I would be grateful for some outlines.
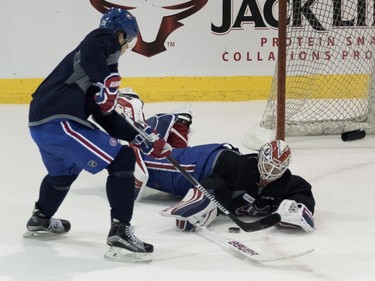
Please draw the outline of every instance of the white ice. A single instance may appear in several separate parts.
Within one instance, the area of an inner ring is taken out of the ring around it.
[[[211,225],[214,230],[228,237],[239,241],[255,250],[273,255],[286,255],[314,249],[312,253],[299,258],[264,264],[258,264],[239,257],[195,233],[181,233],[174,227],[174,220],[159,216],[158,211],[176,202],[177,198],[163,194],[154,194],[135,204],[133,221],[137,236],[155,246],[154,261],[146,264],[135,264],[111,262],[104,259],[105,242],[109,227],[109,209],[104,188],[106,172],[94,176],[85,172],[78,178],[56,216],[69,219],[72,225],[70,233],[62,238],[48,241],[26,239],[22,237],[34,203],[38,196],[39,185],[46,172],[36,146],[29,135],[27,125],[28,105],[0,105],[1,152],[0,243],[0,281],[17,280],[33,281],[46,280],[63,281],[128,280],[166,281],[203,280],[259,280],[287,281],[294,280],[364,281],[374,280],[375,274],[375,160],[375,136],[367,136],[362,140],[343,142],[339,136],[287,137],[293,152],[291,171],[306,178],[313,186],[316,202],[315,220],[317,229],[312,235],[301,232],[282,230],[276,227],[252,233],[228,233],[228,227],[235,225],[226,217],[220,218]],[[191,145],[216,142],[230,142],[244,153],[251,152],[242,145],[243,134],[260,120],[264,107],[264,102],[191,102],[194,115]],[[183,103],[149,103],[145,109],[147,117],[154,113],[169,111],[179,107]]]

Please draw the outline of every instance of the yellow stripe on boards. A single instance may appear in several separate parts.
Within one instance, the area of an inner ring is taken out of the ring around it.
[[[259,100],[264,100],[268,98],[272,77],[230,76],[232,77],[187,77],[133,78],[123,78],[123,84],[130,87],[141,96],[145,102],[180,101],[236,101]]]
[[[230,76],[226,77],[142,77],[122,78],[122,87],[131,87],[134,91],[138,93],[144,102],[189,101],[234,101],[267,100],[269,96],[272,80],[272,76]],[[364,96],[364,92],[368,92],[369,82],[368,75],[352,74],[354,75],[317,75],[293,77],[287,77],[287,97],[299,99],[330,98],[358,98]],[[31,99],[31,95],[43,80],[42,78],[25,78],[23,79],[0,79],[0,104],[22,104],[29,103]],[[306,86],[297,87],[305,93],[296,92],[295,87],[289,87],[288,93],[288,85],[299,85],[313,85],[312,87]],[[315,84],[311,83],[315,80]]]
[[[44,79],[31,79],[0,79],[0,104],[24,104],[29,103],[31,99],[31,95],[43,80]]]
[[[272,80],[272,77],[262,76],[233,76],[228,77],[134,77],[130,78],[122,77],[122,87],[131,87],[134,91],[138,93],[144,102],[188,101],[236,101],[259,100],[266,100],[268,97]],[[42,78],[35,79],[31,78],[26,78],[22,79],[0,79],[0,103],[7,104],[20,104],[29,103],[31,99],[31,95],[43,80]]]
[[[368,97],[371,79],[371,75],[365,74],[359,74],[341,75],[335,74],[337,75],[316,75],[294,76],[287,77],[286,89],[287,95],[287,99],[362,99],[367,99]]]

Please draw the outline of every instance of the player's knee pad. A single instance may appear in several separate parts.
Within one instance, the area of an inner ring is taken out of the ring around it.
[[[46,179],[51,186],[56,190],[63,191],[69,190],[71,185],[76,179],[78,176],[78,174],[74,174],[76,175],[72,175],[54,176],[48,175],[47,174]]]
[[[133,149],[128,146],[122,146],[122,147],[117,155],[113,161],[109,164],[107,168],[109,175],[111,175],[121,177],[133,177],[134,175],[134,171],[136,159]]]

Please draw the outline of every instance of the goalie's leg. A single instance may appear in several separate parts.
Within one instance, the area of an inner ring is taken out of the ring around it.
[[[111,225],[111,228],[107,240],[108,248],[105,252],[104,257],[109,260],[115,261],[132,262],[146,262],[152,260],[153,245],[144,242],[139,239],[135,236],[133,226],[123,223],[118,222],[114,220]]]

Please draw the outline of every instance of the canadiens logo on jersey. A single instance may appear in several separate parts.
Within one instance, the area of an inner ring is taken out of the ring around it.
[[[111,81],[109,87],[112,88],[117,88],[121,86],[121,81],[113,81],[112,83]]]
[[[87,165],[91,167],[94,168],[97,166],[97,162],[93,160],[90,160],[87,164],[89,164]]]
[[[180,21],[191,16],[204,7],[209,0],[157,0],[159,1],[147,0],[142,1],[136,0],[119,0],[112,2],[101,0],[90,0],[91,3],[99,12],[103,13],[108,9],[112,7],[125,9],[130,11],[137,19],[140,30],[139,37],[136,46],[131,50],[147,57],[151,57],[160,53],[166,51],[165,43],[169,35],[177,29],[185,25]],[[147,40],[142,37],[142,22],[151,18],[158,21],[159,28],[155,32],[155,39]],[[145,11],[148,18],[144,19],[143,17],[137,18],[137,9]]]
[[[114,138],[110,138],[110,142],[109,140],[111,146],[115,146],[119,144],[119,143],[118,139]]]

